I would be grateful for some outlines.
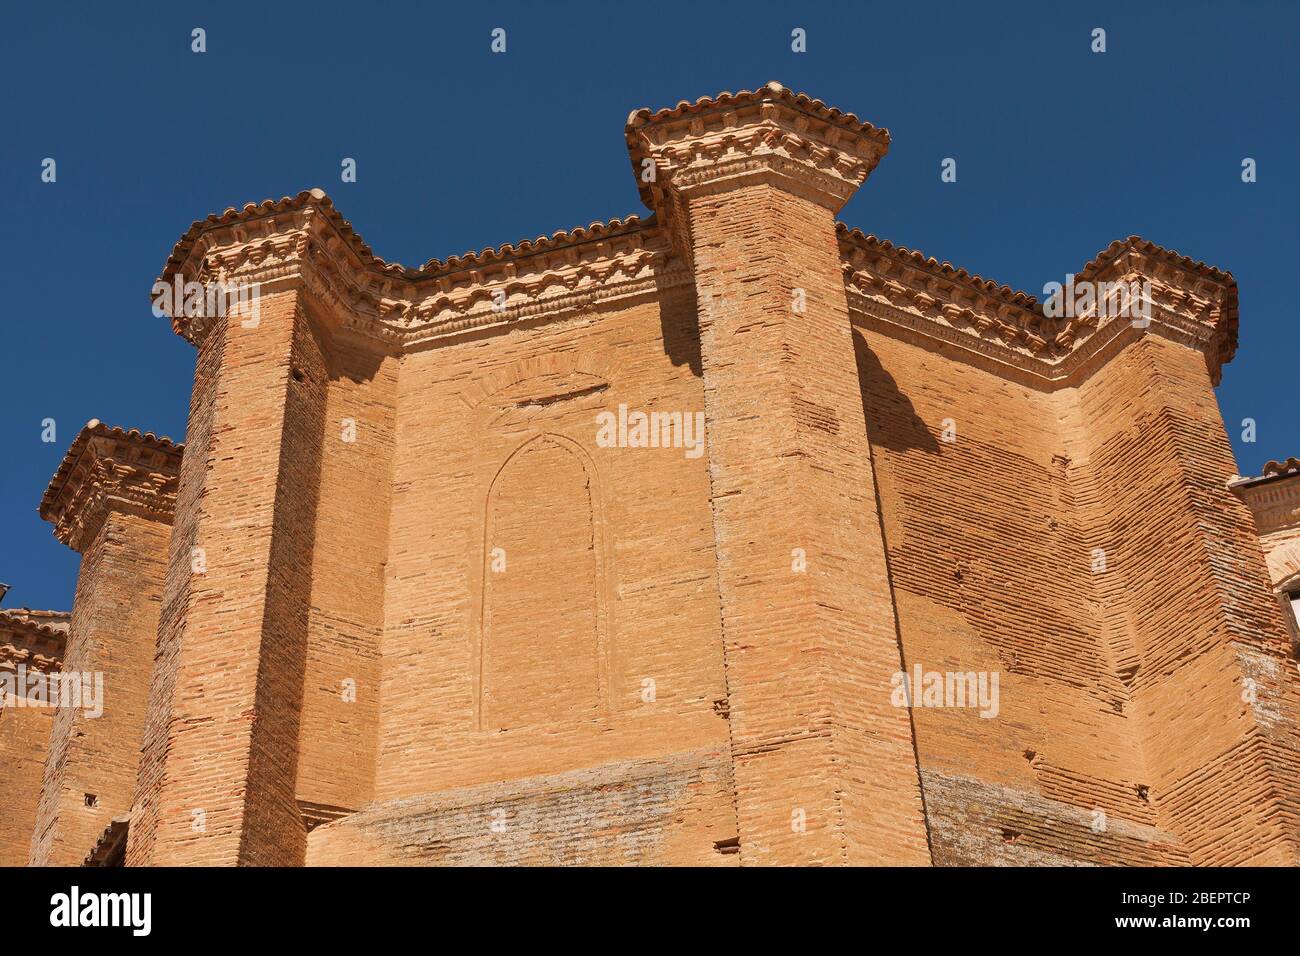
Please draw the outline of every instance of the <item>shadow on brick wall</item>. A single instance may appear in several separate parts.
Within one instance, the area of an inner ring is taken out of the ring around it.
[[[895,380],[884,368],[875,354],[868,345],[862,331],[855,328],[852,333],[864,416],[869,440],[875,446],[881,446],[895,451],[920,450],[928,454],[937,454],[939,450],[935,437],[917,413],[911,402],[900,390]]]
[[[661,329],[664,351],[675,366],[688,364],[695,377],[702,377],[702,368],[700,332],[694,292],[679,288],[659,291]]]

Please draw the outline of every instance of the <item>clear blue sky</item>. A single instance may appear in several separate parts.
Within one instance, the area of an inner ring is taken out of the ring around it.
[[[1298,186],[1297,4],[1062,4],[1050,3],[654,3],[624,4],[241,3],[7,4],[1,14],[0,259],[6,271],[0,362],[0,579],[14,586],[5,606],[70,607],[78,560],[35,514],[40,495],[79,427],[89,419],[183,436],[194,351],[149,311],[149,289],[174,243],[193,220],[234,205],[321,186],[381,257],[410,264],[641,211],[621,132],[628,112],[777,80],[891,130],[891,152],[842,214],[845,222],[1038,295],[1044,284],[1080,267],[1110,241],[1133,233],[1235,273],[1241,288],[1241,348],[1218,393],[1243,473],[1257,473],[1266,460],[1300,453],[1295,401]],[[1242,444],[1240,422],[1247,415],[1258,422],[1257,443]],[[939,181],[944,156],[958,159],[958,183]],[[342,158],[357,159],[358,182],[340,183]],[[507,30],[507,53],[490,53],[490,30]],[[1258,183],[1241,183],[1242,158],[1258,161]],[[1089,51],[1093,27],[1107,29],[1107,53]],[[207,53],[191,53],[192,28],[206,29]],[[807,53],[789,49],[794,27],[807,30]],[[57,183],[39,180],[45,157],[57,160]],[[45,418],[57,421],[58,442],[40,441]]]

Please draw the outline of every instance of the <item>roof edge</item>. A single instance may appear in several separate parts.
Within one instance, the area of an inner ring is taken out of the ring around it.
[[[30,635],[56,642],[62,644],[66,641],[67,631],[30,619],[21,613],[22,609],[0,609],[0,623],[25,632]]]
[[[115,439],[132,441],[170,453],[183,454],[184,444],[172,441],[168,436],[158,436],[153,433],[107,425],[97,419],[91,419],[80,431],[72,442],[47,486],[38,507],[38,513],[43,520],[50,520],[49,510],[71,475],[79,459],[85,451],[92,438],[99,437],[110,437]]]
[[[278,200],[266,199],[259,203],[246,203],[241,208],[232,207],[192,223],[174,246],[158,278],[159,282],[169,283],[188,260],[195,246],[205,234],[219,229],[310,207],[320,211],[340,235],[365,267],[380,275],[414,281],[433,279],[470,269],[482,267],[638,231],[655,225],[653,216],[643,217],[635,213],[557,231],[550,234],[450,256],[446,259],[431,258],[419,267],[410,267],[378,257],[348,220],[339,213],[330,197],[322,189],[314,188]]]
[[[777,81],[770,81],[755,90],[742,90],[735,94],[725,91],[712,96],[704,96],[693,101],[681,100],[675,106],[654,110],[644,107],[630,111],[625,128],[630,132],[646,125],[674,120],[689,115],[762,101],[781,102],[790,107],[847,130],[868,136],[886,147],[891,142],[888,129],[875,126],[852,113],[841,110],[801,92],[795,92]]]

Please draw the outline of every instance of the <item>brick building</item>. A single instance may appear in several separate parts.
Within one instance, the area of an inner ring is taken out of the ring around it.
[[[1263,475],[1251,478],[1236,478],[1229,486],[1249,507],[1255,519],[1273,588],[1284,611],[1284,617],[1291,628],[1293,645],[1300,645],[1300,461],[1293,457],[1284,462],[1271,461],[1265,465]]]
[[[1141,322],[1094,305],[1059,316],[1032,297],[839,224],[834,216],[887,152],[889,134],[823,103],[772,85],[628,117],[626,140],[648,217],[629,217],[409,269],[377,258],[319,189],[214,215],[189,227],[165,264],[162,287],[256,288],[255,309],[172,308],[173,328],[198,350],[185,445],[92,422],[75,441],[40,505],[59,539],[83,555],[70,623],[5,613],[2,666],[103,676],[103,715],[4,708],[0,736],[11,782],[0,800],[0,862],[170,864],[1295,864],[1300,850],[1300,682],[1280,586],[1300,571],[1296,481],[1276,474],[1239,482],[1213,388],[1237,344],[1237,288],[1231,275],[1135,237],[1114,243],[1076,273],[1075,284],[1140,283],[1149,313]],[[1252,517],[1278,491],[1290,504],[1266,509],[1270,575]]]

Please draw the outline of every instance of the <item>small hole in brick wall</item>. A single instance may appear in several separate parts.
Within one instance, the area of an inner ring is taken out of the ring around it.
[[[1002,839],[1004,843],[1011,844],[1017,843],[1022,833],[1011,829],[1003,828],[1001,832]]]
[[[1136,792],[1139,799],[1143,802],[1149,802],[1149,785],[1136,785]]]
[[[740,849],[739,837],[733,837],[715,842],[714,847],[717,852],[724,855],[738,854]]]
[[[306,380],[306,375],[300,368],[293,368],[291,373],[295,381],[302,382]]]
[[[84,796],[84,802],[86,807],[96,807],[98,804],[98,798],[96,794],[86,793]]]
[[[1022,753],[1025,759],[1032,762],[1037,755],[1036,751],[1031,749],[1027,749]]]

